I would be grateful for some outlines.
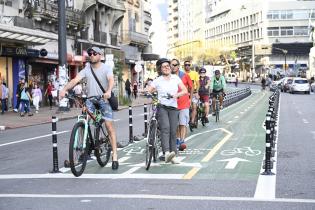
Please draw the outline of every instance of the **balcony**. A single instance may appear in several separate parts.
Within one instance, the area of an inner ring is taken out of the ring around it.
[[[150,26],[152,25],[152,18],[150,13],[145,11],[144,14],[144,23]]]
[[[146,34],[141,33],[132,31],[124,31],[123,34],[123,43],[127,44],[136,45],[144,46],[148,45],[148,35]]]

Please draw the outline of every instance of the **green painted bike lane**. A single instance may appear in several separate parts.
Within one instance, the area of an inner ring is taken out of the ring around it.
[[[210,123],[206,126],[199,125],[198,129],[188,135],[186,140],[187,148],[184,152],[179,152],[178,157],[181,162],[180,164],[165,164],[162,160],[152,164],[149,171],[145,170],[145,140],[131,144],[119,151],[119,159],[120,165],[119,170],[115,171],[111,170],[111,161],[103,168],[98,165],[96,161],[91,161],[88,163],[84,174],[95,174],[99,176],[105,175],[110,178],[121,178],[176,179],[256,179],[259,174],[264,152],[265,142],[265,132],[262,126],[265,116],[267,108],[268,93],[257,92],[237,103],[231,106],[226,108],[220,112],[220,120],[217,124],[214,117],[210,117]]]

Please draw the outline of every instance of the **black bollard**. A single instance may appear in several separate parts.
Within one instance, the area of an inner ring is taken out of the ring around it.
[[[146,137],[147,136],[148,128],[148,120],[146,119],[148,119],[147,104],[144,104],[144,132],[143,136]]]
[[[271,154],[272,150],[271,149],[271,141],[270,120],[270,115],[269,117],[267,113],[266,122],[266,144],[265,161],[265,166],[264,164],[265,171],[261,174],[264,175],[274,175],[274,173],[270,170],[272,169]]]
[[[129,106],[129,143],[133,143],[134,139],[133,134],[133,129],[132,114],[132,106]]]
[[[55,117],[57,116],[52,116],[52,135],[53,151],[53,171],[52,169],[51,173],[60,173],[58,163],[58,157],[57,140],[57,126],[56,122],[59,120]]]

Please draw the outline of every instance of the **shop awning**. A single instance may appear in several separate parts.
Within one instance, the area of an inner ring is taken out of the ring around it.
[[[48,42],[58,40],[58,35],[53,33],[47,32],[31,29],[14,26],[9,25],[5,24],[0,24],[0,40],[4,39],[4,40],[30,44],[35,45],[42,45],[47,43]]]

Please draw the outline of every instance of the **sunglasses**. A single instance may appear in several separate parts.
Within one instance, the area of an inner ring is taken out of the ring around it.
[[[190,66],[190,64],[184,64],[184,66]]]
[[[99,54],[96,52],[88,52],[88,55],[90,56],[94,55],[92,56],[95,56]]]
[[[174,67],[178,66],[178,64],[172,64],[173,68]]]

